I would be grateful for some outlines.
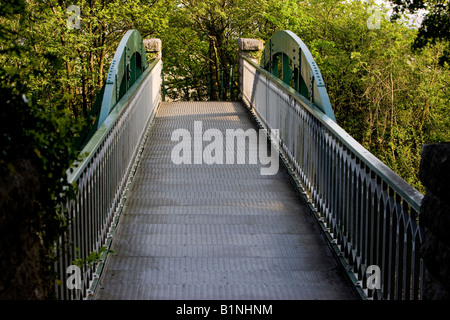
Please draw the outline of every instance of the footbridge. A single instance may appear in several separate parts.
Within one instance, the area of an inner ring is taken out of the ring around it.
[[[278,31],[266,45],[251,39],[238,39],[240,100],[236,101],[165,101],[164,73],[159,40],[144,41],[135,29],[125,34],[112,61],[103,92],[101,109],[94,133],[82,149],[83,159],[68,171],[68,180],[79,188],[76,198],[66,200],[68,229],[57,245],[55,271],[58,276],[55,287],[59,299],[140,299],[165,300],[220,299],[230,300],[287,299],[422,299],[423,263],[419,253],[423,232],[417,221],[422,195],[409,185],[344,131],[336,122],[319,68],[302,40],[290,31]],[[147,62],[146,47],[155,53],[153,59]]]

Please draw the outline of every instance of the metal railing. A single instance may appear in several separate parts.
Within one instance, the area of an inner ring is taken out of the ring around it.
[[[421,201],[423,196],[364,148],[317,107],[273,75],[261,68],[245,56],[241,61],[243,65],[243,100],[260,122],[269,132],[273,129],[279,129],[280,153],[307,199],[310,207],[319,221],[339,259],[344,265],[348,274],[362,298],[379,299],[422,299],[423,263],[418,251],[424,234],[417,221]],[[373,264],[380,269],[380,285],[373,285],[366,269]]]
[[[75,259],[86,260],[91,253],[99,252],[108,244],[121,208],[121,199],[126,191],[128,177],[133,166],[134,160],[141,147],[149,123],[153,117],[161,100],[160,96],[162,63],[160,59],[156,59],[144,72],[129,89],[106,118],[81,153],[86,155],[83,161],[77,164],[68,177],[70,183],[76,184],[79,189],[75,199],[67,202],[68,215],[66,218],[69,222],[68,228],[64,236],[60,238],[56,253],[58,260],[55,264],[55,270],[60,278],[56,282],[56,294],[59,299],[77,299],[88,296],[91,287],[98,277],[98,272],[88,265],[82,268],[81,288],[77,290],[66,287],[66,281],[69,276],[67,272],[67,267],[74,264]],[[102,266],[97,265],[97,269]]]

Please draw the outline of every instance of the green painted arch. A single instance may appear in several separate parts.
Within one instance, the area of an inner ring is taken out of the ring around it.
[[[123,37],[117,48],[113,59],[110,66],[105,84],[101,108],[97,128],[101,126],[101,125],[116,105],[119,100],[124,96],[127,91],[148,67],[145,50],[142,37],[138,30],[128,30]]]
[[[309,100],[331,119],[336,122],[333,110],[328,96],[323,78],[319,69],[306,44],[295,34],[292,31],[286,30],[276,32],[265,46],[261,59],[261,67],[262,67],[278,77],[280,62],[282,70],[282,81],[293,88],[299,93]]]

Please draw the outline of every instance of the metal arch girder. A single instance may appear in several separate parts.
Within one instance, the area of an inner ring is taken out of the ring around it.
[[[298,68],[302,78],[306,85],[309,94],[311,98],[311,102],[315,105],[331,119],[336,122],[333,110],[328,96],[323,78],[319,69],[306,44],[294,33],[288,30],[283,30],[275,33],[269,41],[269,45],[265,46],[261,60],[261,66],[267,70],[274,58],[280,55],[287,56],[294,66]],[[300,93],[299,87],[295,89]]]
[[[148,66],[143,41],[143,39],[138,30],[131,29],[133,30],[128,30],[122,38],[117,48],[113,59],[110,66],[105,84],[105,88],[103,96],[101,109],[97,128],[99,128],[104,121],[115,107],[117,103],[125,93]],[[137,57],[136,53],[138,53],[140,57],[140,66],[137,65]],[[132,73],[135,77],[130,77]]]

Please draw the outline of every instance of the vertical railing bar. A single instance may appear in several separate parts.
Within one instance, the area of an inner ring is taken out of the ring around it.
[[[396,267],[395,263],[396,255],[397,231],[397,220],[398,218],[396,212],[396,194],[394,190],[390,187],[390,195],[391,207],[390,212],[389,231],[390,235],[389,240],[389,259],[388,257],[389,265],[389,272],[388,299],[390,300],[395,298],[395,289]]]
[[[358,183],[357,166],[357,158],[355,157],[351,160],[353,161],[352,178],[352,182],[351,184],[352,188],[352,192],[351,196],[350,205],[352,217],[352,228],[350,241],[351,243],[350,252],[352,259],[350,264],[354,264],[355,252],[355,244],[357,241],[357,217],[358,213],[357,206],[357,198],[359,182]]]
[[[106,141],[103,149],[104,155],[103,160],[101,166],[101,188],[99,193],[100,201],[100,219],[102,225],[103,220],[104,222],[105,216],[105,197],[106,181],[107,173],[106,175],[107,165],[107,159],[109,152],[109,145],[108,141]],[[101,235],[100,235],[102,239],[105,239],[106,235],[104,229],[104,227],[102,226]]]
[[[315,165],[317,160],[317,156],[316,147],[317,146],[316,139],[316,125],[314,119],[311,119],[311,158],[310,156],[311,162],[310,160],[311,169],[310,173],[311,179],[311,194],[313,203],[315,203],[316,191],[316,184],[317,186],[316,178]]]
[[[90,169],[88,182],[89,188],[87,194],[87,204],[88,211],[87,209],[86,216],[85,225],[87,237],[86,246],[86,251],[84,259],[88,258],[89,254],[93,251],[93,242],[94,244],[93,233],[92,219],[93,213],[93,195],[95,191],[93,183],[94,183],[95,171],[97,159],[96,157],[92,159]],[[83,284],[83,293],[87,289],[88,285],[90,268],[87,264],[85,267],[85,275],[87,275],[83,277],[84,286]]]
[[[349,181],[348,158],[348,154],[347,149],[348,148],[344,147],[343,152],[344,157],[342,163],[342,180],[343,186],[342,191],[343,189],[342,200],[342,240],[341,238],[342,246],[343,251],[347,249],[346,245],[348,233],[348,209],[347,207],[349,190],[348,189]]]
[[[327,221],[330,221],[335,212],[335,205],[334,201],[335,193],[335,183],[336,175],[335,177],[336,172],[335,167],[336,169],[336,160],[335,145],[335,141],[331,135],[329,139],[328,149],[329,157],[328,180],[328,187],[329,195],[327,200],[328,212],[326,216]]]
[[[361,256],[360,269],[361,274],[360,277],[362,277],[365,269],[367,265],[367,261],[368,249],[367,251],[369,233],[368,226],[369,211],[370,199],[371,199],[370,195],[371,187],[370,182],[371,184],[370,177],[370,169],[365,165],[364,179],[365,178],[364,188],[364,192],[362,200],[362,232],[361,231],[362,237]]]
[[[326,176],[325,172],[327,165],[326,144],[326,138],[325,134],[321,134],[320,145],[320,149],[321,153],[319,157],[321,159],[320,172],[319,170],[320,176],[319,184],[320,186],[320,193],[319,197],[320,203],[320,212],[326,212],[326,204],[324,200],[325,198],[326,200],[326,186],[327,188],[326,180]],[[323,130],[323,127],[321,127],[321,130]]]
[[[347,252],[348,249],[351,230],[351,215],[350,204],[351,185],[352,181],[351,172],[351,165],[352,167],[351,160],[350,151],[346,149],[346,155],[345,178],[345,193],[343,205],[345,216],[345,221],[344,240],[343,249]]]
[[[411,256],[412,252],[412,241],[413,243],[412,234],[411,216],[409,213],[409,205],[403,200],[403,212],[406,212],[408,214],[404,214],[405,220],[404,219],[405,229],[404,236],[405,236],[403,245],[404,247],[404,258],[403,267],[404,271],[403,280],[404,286],[403,284],[404,289],[403,300],[411,300],[411,268],[412,260]]]
[[[401,288],[402,271],[400,267],[402,262],[402,245],[403,245],[401,236],[400,231],[401,233],[401,225],[403,222],[401,211],[401,204],[400,202],[401,200],[397,193],[395,196],[396,220],[397,224],[396,225],[396,247],[395,270],[395,284],[394,299],[397,300],[401,299],[401,292],[402,286]]]
[[[361,163],[357,158],[357,173],[356,171],[357,182],[355,200],[355,229],[356,237],[354,242],[355,262],[358,269],[359,269],[359,263],[361,248],[362,241],[361,224],[361,218],[362,210],[361,201],[363,193],[363,177],[362,172],[364,169],[363,163]]]
[[[375,253],[376,245],[377,220],[376,213],[376,208],[378,200],[377,175],[373,172],[371,172],[371,176],[372,186],[370,203],[369,210],[369,229],[370,231],[368,245],[368,259],[367,266],[371,265],[376,264],[376,251]]]
[[[338,227],[342,222],[342,214],[341,200],[343,189],[343,180],[342,176],[343,172],[343,158],[342,154],[343,150],[343,146],[339,143],[338,143],[337,166],[337,173],[336,178],[337,185],[335,193],[335,205],[336,209],[335,214],[335,219],[333,227],[333,231],[337,239],[339,239],[341,235],[341,230],[338,229]]]
[[[381,181],[381,185],[382,195],[380,199],[380,209],[379,216],[380,220],[379,233],[380,231],[379,238],[379,247],[378,251],[379,251],[378,257],[381,274],[380,282],[381,286],[380,299],[384,298],[382,294],[386,287],[385,283],[386,283],[387,278],[385,274],[387,270],[386,259],[386,251],[388,247],[386,240],[387,240],[388,234],[386,231],[387,219],[386,210],[388,198],[388,194],[387,185],[384,181]]]
[[[89,202],[89,210],[87,218],[87,228],[89,236],[88,241],[89,241],[88,246],[88,252],[93,252],[91,251],[95,250],[94,243],[95,243],[94,236],[94,226],[95,194],[95,177],[96,169],[98,161],[97,157],[93,159],[94,165],[93,165],[89,181],[90,186],[90,190],[88,194]],[[88,273],[89,273],[89,268],[87,269]]]
[[[87,222],[88,201],[89,185],[89,176],[91,168],[91,163],[90,163],[87,168],[86,174],[84,178],[83,199],[83,205],[79,228],[80,227],[81,229],[82,236],[79,240],[81,241],[78,243],[79,247],[79,251],[80,255],[79,258],[83,260],[87,257],[87,250],[86,246],[87,240],[88,238],[86,233],[87,227],[86,228]]]
[[[420,239],[419,241],[418,236],[420,232],[418,228],[415,230],[415,234],[413,234],[412,259],[413,257],[412,268],[413,268],[412,273],[412,289],[411,287],[412,295],[412,300],[419,300],[420,294],[419,292],[420,286],[419,287],[420,281],[420,246],[417,245],[420,244]]]
[[[94,171],[93,181],[92,206],[92,218],[91,227],[93,239],[92,248],[91,250],[96,251],[98,251],[98,229],[97,218],[98,210],[97,206],[98,200],[98,170],[99,164],[101,160],[101,151],[98,158],[97,156],[96,165],[96,167]],[[91,269],[91,274],[93,273]]]

